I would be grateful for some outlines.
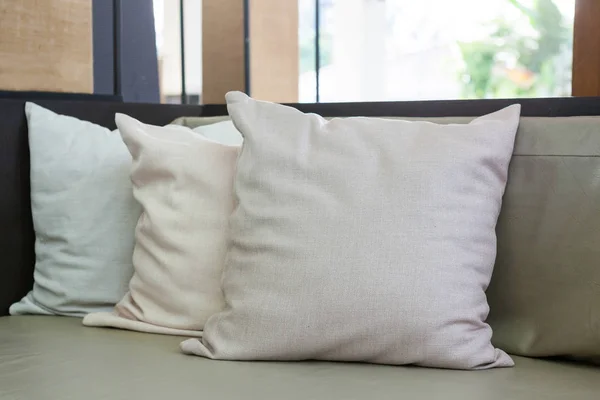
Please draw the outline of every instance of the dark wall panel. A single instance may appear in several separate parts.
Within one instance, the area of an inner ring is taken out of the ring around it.
[[[94,76],[95,93],[102,94],[120,94],[125,102],[137,102],[156,103],[160,101],[156,39],[154,23],[153,4],[151,0],[93,0]]]
[[[112,0],[93,0],[92,6],[93,36],[93,57],[94,91],[95,94],[107,94],[111,95],[115,93],[114,59],[114,25],[113,21],[114,3]]]
[[[120,70],[118,76],[120,80],[120,86],[124,102],[160,102],[157,55],[153,8],[153,2],[146,0],[119,0],[116,4],[120,7],[119,64]]]

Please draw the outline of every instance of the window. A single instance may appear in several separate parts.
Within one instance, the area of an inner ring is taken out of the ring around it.
[[[392,0],[299,0],[299,101],[314,102],[318,97],[321,102],[517,97],[571,96],[571,91],[575,0]],[[319,53],[319,68],[317,74],[315,56]],[[317,14],[319,19],[318,42],[316,25]]]
[[[263,0],[259,1],[183,0],[154,0],[160,76],[162,102],[222,103],[228,90],[243,90],[260,100],[287,102],[393,101],[401,100],[538,97],[581,95],[597,95],[600,91],[598,20],[600,13],[600,0]]]
[[[160,95],[161,103],[178,103],[197,104],[201,103],[202,80],[202,0],[153,0],[159,79]],[[182,70],[182,57],[185,68]],[[183,33],[183,47],[182,44],[182,31]],[[183,15],[183,25],[181,24]]]

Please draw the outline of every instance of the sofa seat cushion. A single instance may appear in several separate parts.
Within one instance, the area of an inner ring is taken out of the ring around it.
[[[242,362],[216,361],[183,355],[178,348],[181,338],[108,329],[92,329],[83,327],[79,318],[47,316],[0,317],[0,399],[80,399],[93,400],[195,398],[227,400],[247,398],[266,399],[329,399],[389,399],[408,398],[453,400],[556,399],[597,399],[600,394],[600,368],[589,365],[514,357],[515,368],[472,372],[420,368],[320,362]]]

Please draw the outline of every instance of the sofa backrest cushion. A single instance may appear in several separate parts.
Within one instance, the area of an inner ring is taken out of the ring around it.
[[[501,215],[497,226],[498,240],[498,253],[494,275],[487,295],[491,311],[488,321],[494,329],[493,342],[510,353],[529,356],[571,356],[584,358],[600,356],[600,118],[580,117],[576,118],[533,119],[523,124],[512,161]]]

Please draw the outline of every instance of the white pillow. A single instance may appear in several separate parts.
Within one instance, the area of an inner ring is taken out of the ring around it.
[[[176,128],[186,130],[190,129],[194,132],[200,134],[206,138],[221,144],[232,146],[240,146],[243,142],[243,138],[231,120],[213,122],[216,117],[181,117],[170,124],[166,127]],[[195,123],[201,123],[197,126],[183,125],[179,120],[184,120],[187,124],[190,119]]]
[[[142,205],[143,212],[136,230],[136,242],[133,258],[135,272],[130,283],[129,291],[110,313],[97,313],[86,316],[83,323],[88,326],[106,326],[153,333],[200,336],[206,320],[225,306],[220,284],[228,237],[228,219],[235,204],[232,191],[233,177],[239,146],[229,146],[207,139],[188,128],[180,127],[160,127],[148,125],[119,113],[115,121],[133,157],[131,176],[134,194]]]
[[[81,316],[91,312],[110,310],[127,291],[127,284],[133,272],[131,258],[134,242],[133,232],[142,209],[133,197],[129,173],[131,157],[118,132],[78,119],[58,114],[32,103],[26,103],[25,108],[28,126],[31,166],[31,201],[33,222],[36,238],[35,247],[36,259],[33,289],[20,301],[12,305],[9,311],[11,315],[30,314]]]
[[[330,121],[281,105],[256,101],[239,92],[227,94],[228,112],[245,139],[235,178],[235,193],[239,203],[231,218],[231,243],[222,282],[228,308],[208,319],[202,339],[190,339],[182,343],[183,352],[210,358],[234,360],[300,360],[309,359],[415,365],[447,368],[474,369],[513,366],[510,356],[490,344],[492,330],[485,322],[489,309],[485,295],[492,273],[496,252],[495,226],[499,214],[520,113],[518,104],[480,118],[466,125],[451,125],[370,118],[337,118]]]
[[[201,134],[205,137],[216,142],[232,146],[242,146],[243,138],[237,129],[236,129],[231,120],[224,121],[201,126],[194,128],[193,131]]]

